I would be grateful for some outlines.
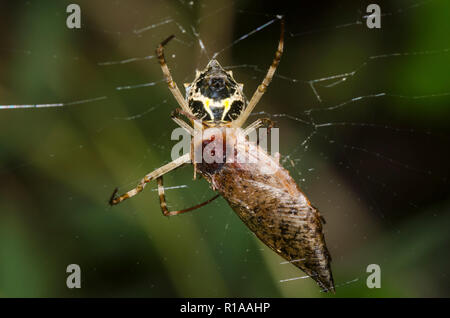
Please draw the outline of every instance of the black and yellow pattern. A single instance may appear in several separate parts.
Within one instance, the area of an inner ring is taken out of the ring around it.
[[[245,98],[243,92],[243,84],[236,83],[231,71],[225,71],[217,60],[213,59],[208,64],[206,68],[201,72],[197,72],[197,76],[191,84],[185,84],[186,92],[186,98],[188,105],[194,116],[201,120],[208,126],[226,125],[239,117],[245,107]]]

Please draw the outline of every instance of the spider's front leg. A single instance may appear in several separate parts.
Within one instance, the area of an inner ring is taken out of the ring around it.
[[[172,35],[159,44],[156,50],[156,54],[161,67],[163,73],[169,88],[176,100],[180,106],[185,112],[190,113],[190,110],[187,103],[185,99],[181,93],[177,85],[173,79],[166,62],[164,54],[164,46],[176,36]]]
[[[147,183],[181,166],[186,163],[189,163],[191,160],[191,155],[192,154],[188,153],[157,169],[150,173],[145,176],[135,188],[117,197],[116,196],[118,189],[116,188],[113,193],[109,201],[110,205],[115,205],[129,198],[134,196],[142,191]]]

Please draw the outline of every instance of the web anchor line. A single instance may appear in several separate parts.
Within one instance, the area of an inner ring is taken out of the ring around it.
[[[62,107],[69,106],[79,104],[84,104],[107,99],[107,96],[103,96],[94,98],[75,101],[71,102],[63,103],[39,104],[34,104],[12,105],[0,105],[0,110],[5,109],[15,109],[36,108],[43,108]]]

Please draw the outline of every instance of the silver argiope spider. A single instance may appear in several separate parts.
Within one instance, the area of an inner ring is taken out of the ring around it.
[[[265,92],[273,77],[282,56],[284,41],[284,20],[281,18],[281,33],[277,51],[265,77],[254,93],[248,104],[244,108],[245,100],[243,93],[243,84],[239,84],[234,80],[232,71],[225,71],[215,59],[211,60],[202,72],[197,71],[196,77],[191,84],[185,84],[186,90],[186,98],[182,95],[168,68],[164,54],[164,46],[176,36],[172,35],[158,45],[156,53],[166,81],[170,90],[181,108],[174,111],[171,117],[178,125],[186,130],[193,136],[194,129],[179,117],[183,115],[191,120],[193,124],[200,120],[205,127],[224,127],[241,128]],[[182,210],[169,212],[166,205],[163,184],[163,175],[191,161],[191,154],[186,154],[155,170],[144,177],[135,188],[116,198],[118,188],[114,191],[109,203],[115,205],[141,192],[149,181],[157,179],[161,208],[165,216],[178,214],[190,211],[205,205],[218,197],[218,195],[194,207]],[[270,120],[263,118],[254,122],[243,131],[247,135]],[[209,83],[204,79],[210,79]]]
[[[279,164],[279,153],[272,157],[265,150],[246,139],[246,135],[271,120],[259,119],[244,129],[240,130],[266,90],[272,79],[279,63],[283,51],[284,35],[284,20],[281,18],[281,35],[275,57],[263,81],[258,87],[247,105],[242,91],[243,85],[236,82],[231,71],[225,71],[215,59],[211,60],[203,71],[197,73],[193,82],[186,85],[186,98],[184,98],[172,78],[164,57],[164,47],[173,37],[173,35],[160,44],[156,52],[168,86],[181,108],[172,113],[172,119],[194,137],[190,152],[146,175],[135,188],[120,196],[116,197],[117,188],[109,201],[112,206],[141,192],[149,181],[157,179],[160,205],[165,216],[175,215],[189,211],[207,204],[221,195],[253,233],[272,250],[302,270],[312,278],[326,291],[334,292],[334,284],[330,266],[331,258],[327,248],[322,230],[323,219],[318,210],[314,208],[287,171]],[[189,162],[194,164],[194,179],[197,169],[201,174],[219,194],[208,200],[191,208],[177,211],[169,211],[166,204],[163,183],[163,175]],[[223,149],[224,141],[227,147],[231,144],[232,152],[219,156],[220,161],[208,162],[203,161],[197,162],[195,154],[198,149],[204,154],[209,145],[221,144],[218,149]],[[230,157],[238,156],[247,153],[253,163],[229,161]],[[215,128],[215,133],[209,137],[203,136],[195,142],[196,133],[206,131],[210,128]],[[182,114],[191,121],[192,126],[181,119]],[[227,128],[235,128],[232,134],[228,134]],[[244,140],[236,145],[236,140]]]

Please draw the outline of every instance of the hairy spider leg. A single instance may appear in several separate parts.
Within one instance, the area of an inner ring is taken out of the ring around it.
[[[188,113],[191,113],[186,101],[179,89],[176,83],[174,82],[166,62],[164,54],[164,46],[171,40],[176,36],[172,35],[159,44],[158,48],[156,50],[156,54],[166,80],[169,88],[178,103],[183,110]]]

